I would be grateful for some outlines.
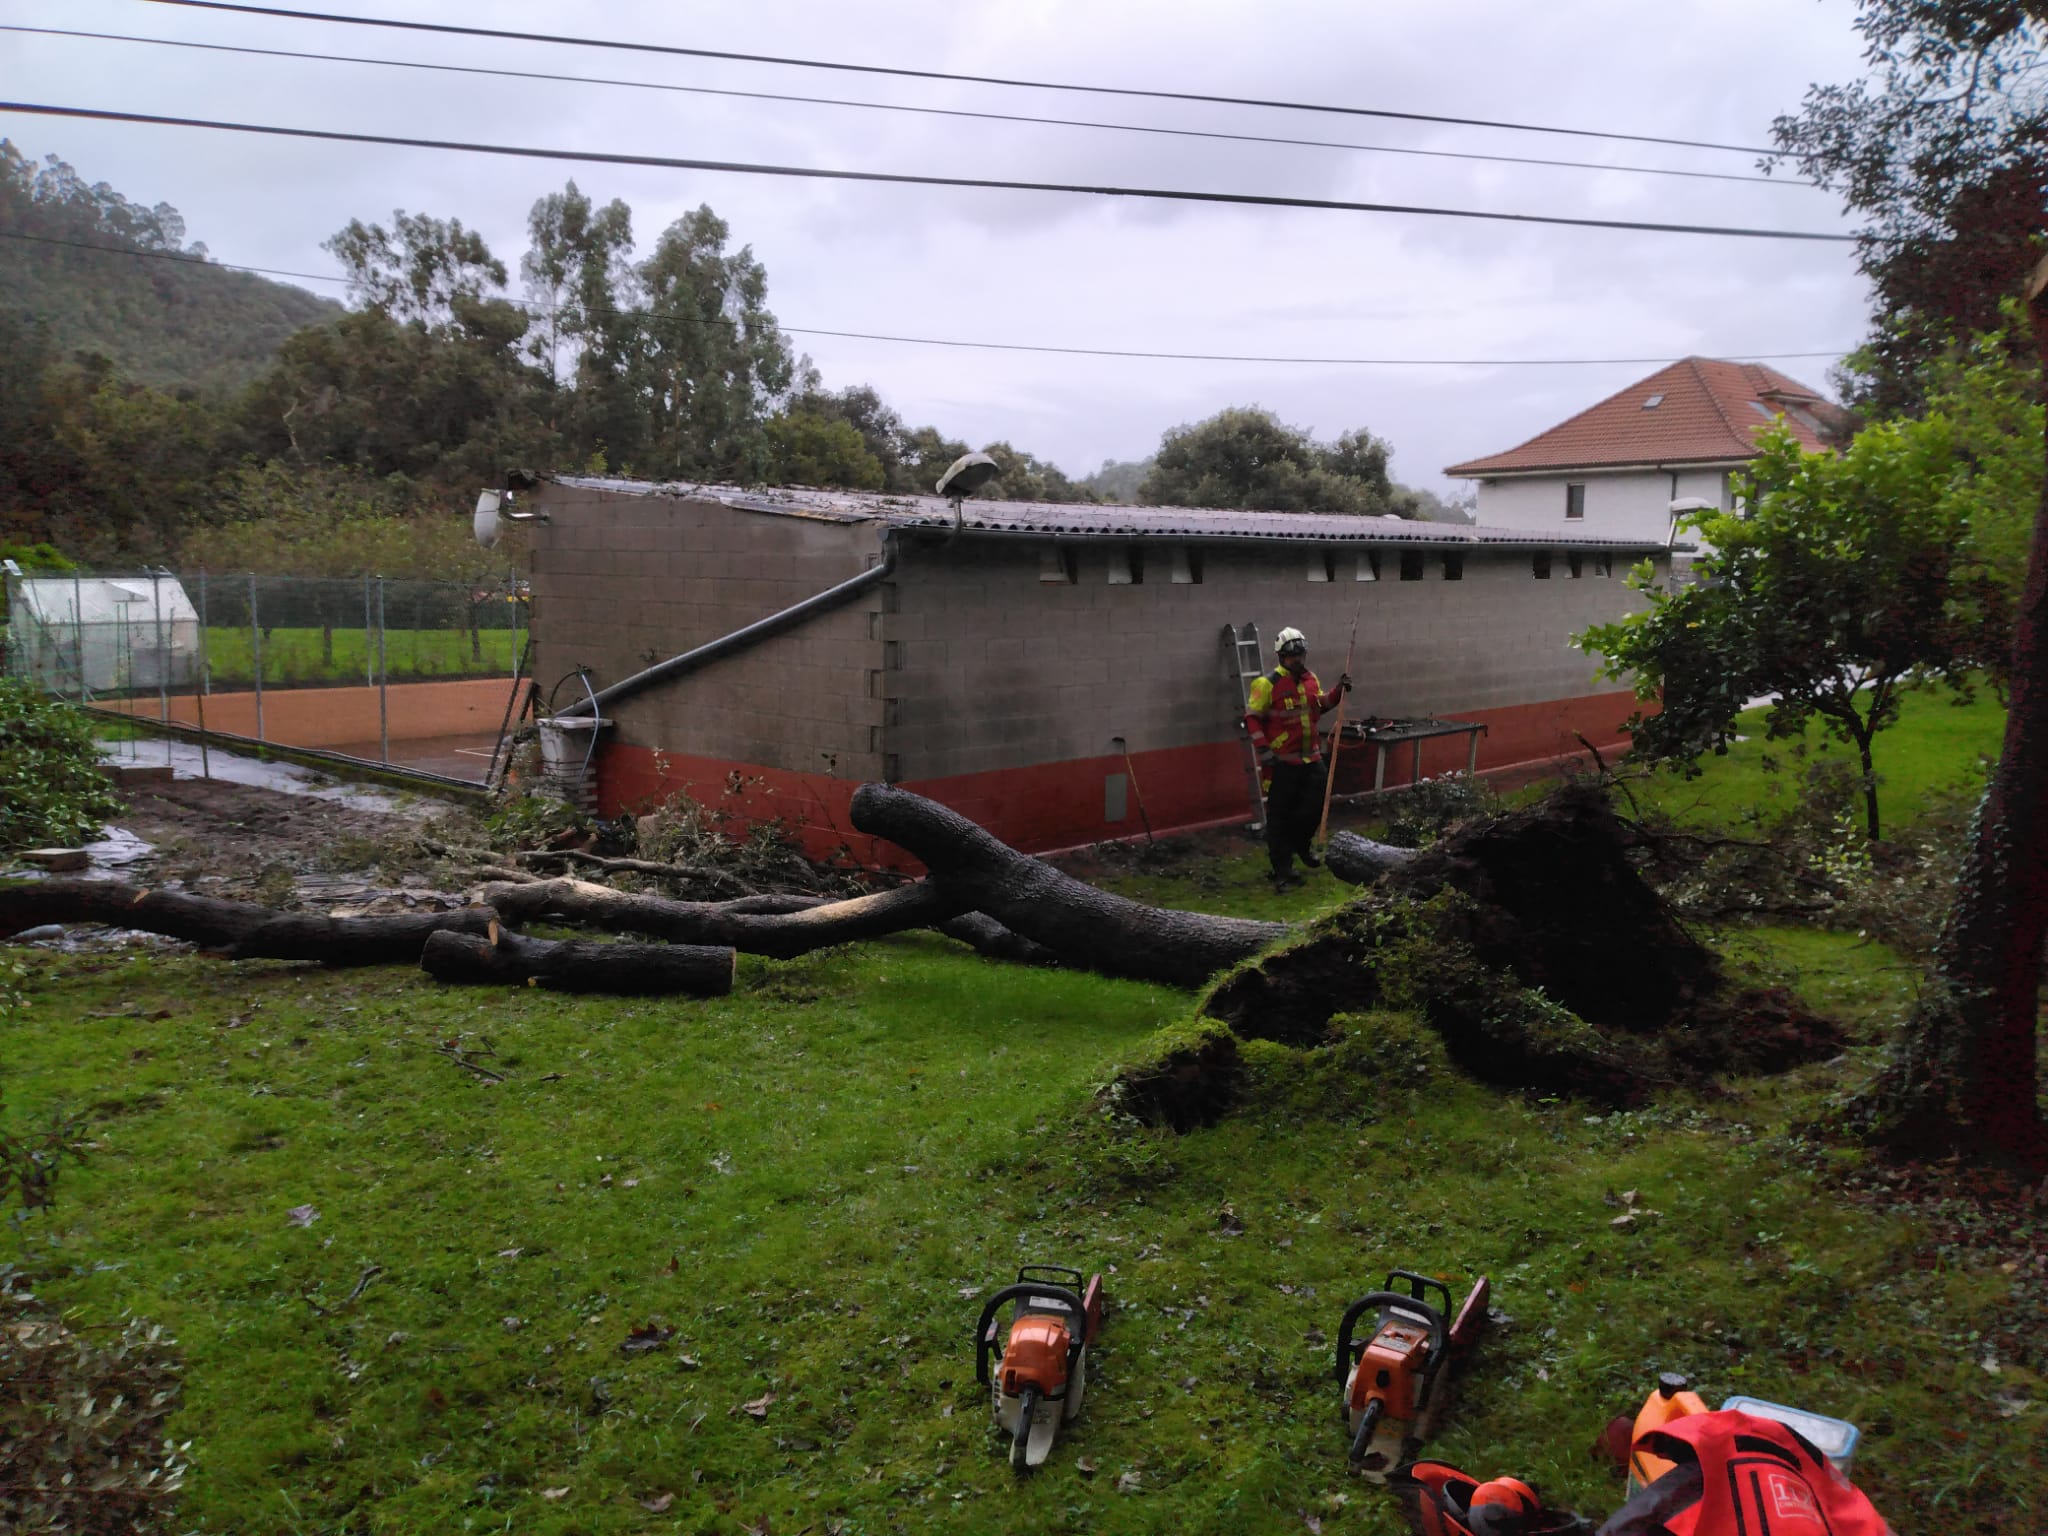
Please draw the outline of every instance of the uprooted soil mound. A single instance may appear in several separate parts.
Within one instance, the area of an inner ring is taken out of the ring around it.
[[[1840,1028],[1780,991],[1747,990],[1731,982],[1716,957],[1689,934],[1629,860],[1631,833],[1596,787],[1577,784],[1533,807],[1468,823],[1382,878],[1347,907],[1316,924],[1300,942],[1231,973],[1211,993],[1201,1009],[1243,1036],[1305,1046],[1325,1042],[1333,1015],[1377,1007],[1411,1008],[1438,1029],[1454,1062],[1477,1078],[1504,1086],[1577,1095],[1612,1104],[1632,1103],[1658,1084],[1707,1082],[1721,1075],[1780,1071],[1840,1049]]]

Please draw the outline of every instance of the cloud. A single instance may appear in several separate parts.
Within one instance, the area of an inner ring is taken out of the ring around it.
[[[17,118],[0,130],[142,200],[173,202],[219,258],[314,272],[333,270],[319,243],[352,217],[386,218],[395,207],[463,218],[516,270],[530,203],[572,178],[595,200],[626,199],[643,254],[667,222],[708,201],[768,268],[771,305],[789,325],[1063,345],[1320,357],[1653,357],[1852,345],[1863,334],[1867,300],[1847,248],[1562,229],[1445,219],[1126,202],[1027,193],[839,184],[475,156]],[[1538,11],[1467,0],[1404,9],[1307,0],[1218,8],[1155,0],[888,1],[858,8],[782,0],[682,14],[654,0],[592,8],[558,0],[514,0],[491,9],[489,25],[977,73],[1346,104],[1758,144],[1812,81],[1853,78],[1859,67],[1849,8],[1740,0],[1693,10],[1613,0],[1561,0]],[[1840,228],[1831,199],[1803,189],[1084,130],[0,35],[0,69],[45,101],[430,137],[1044,181],[1220,188],[1301,196],[1721,224]],[[1077,470],[1150,452],[1164,428],[1251,400],[1325,433],[1363,424],[1393,442],[1399,476],[1436,486],[1441,465],[1518,442],[1650,370],[1646,367],[1428,370],[1143,361],[946,350],[798,335],[831,384],[871,382],[907,417],[977,441],[1003,437]],[[96,0],[71,0],[64,26],[697,85],[1456,150],[1750,172],[1747,156],[1569,136],[882,77],[274,22]],[[419,0],[404,15],[475,26],[479,13],[455,0]],[[358,14],[397,14],[383,0],[333,0]],[[1828,359],[1780,366],[1822,384]]]

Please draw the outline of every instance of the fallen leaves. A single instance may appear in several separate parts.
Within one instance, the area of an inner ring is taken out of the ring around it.
[[[631,1355],[651,1352],[658,1349],[674,1336],[676,1329],[651,1322],[633,1328],[619,1346],[621,1353]]]
[[[301,1228],[310,1227],[319,1217],[319,1212],[312,1204],[304,1204],[289,1209],[286,1213],[290,1225]]]
[[[541,1490],[541,1497],[545,1500],[552,1502],[558,1502],[568,1496],[571,1491],[569,1485],[555,1488],[545,1488]]]
[[[667,1512],[674,1502],[675,1496],[673,1492],[666,1492],[657,1496],[639,1499],[638,1502],[642,1508],[653,1514],[659,1515]]]
[[[777,1394],[771,1390],[757,1398],[728,1410],[729,1415],[743,1412],[759,1421],[765,1421],[769,1408],[776,1400]]]

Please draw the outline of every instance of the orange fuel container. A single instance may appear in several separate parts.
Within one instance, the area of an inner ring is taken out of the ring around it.
[[[1633,1426],[1632,1441],[1638,1441],[1649,1431],[1661,1428],[1679,1418],[1709,1411],[1701,1397],[1688,1389],[1688,1379],[1676,1373],[1664,1373],[1636,1417]],[[1651,1454],[1632,1443],[1628,1471],[1628,1491],[1630,1495],[1670,1471],[1675,1463]]]

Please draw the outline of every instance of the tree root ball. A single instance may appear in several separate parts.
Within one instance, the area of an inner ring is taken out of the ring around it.
[[[1729,982],[1717,958],[1689,934],[1629,861],[1629,831],[1593,786],[1569,786],[1535,807],[1468,824],[1384,875],[1349,906],[1315,924],[1297,943],[1243,965],[1216,983],[1200,1009],[1243,1036],[1305,1047],[1327,1041],[1333,1015],[1377,1008],[1407,1009],[1434,1026],[1460,1069],[1496,1085],[1627,1105],[1661,1084],[1709,1084],[1720,1075],[1776,1072],[1838,1051],[1841,1030],[1782,992],[1744,989]]]

